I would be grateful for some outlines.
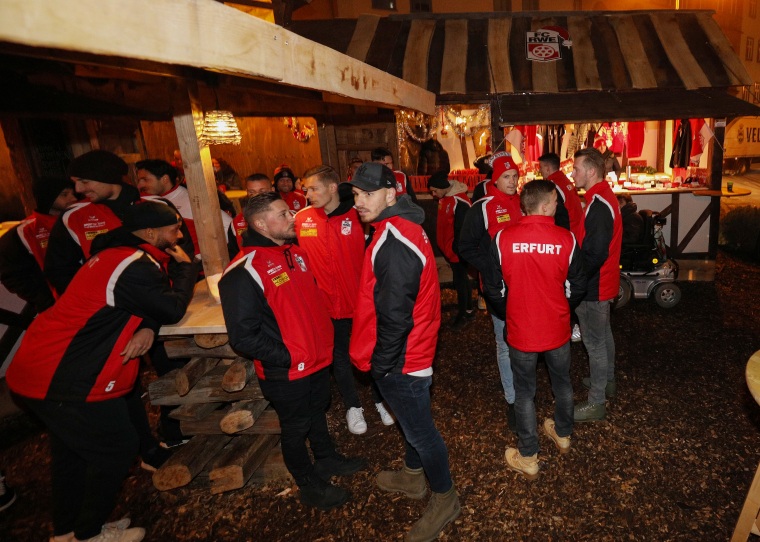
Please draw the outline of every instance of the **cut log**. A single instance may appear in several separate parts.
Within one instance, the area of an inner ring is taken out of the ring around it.
[[[253,426],[256,420],[268,406],[269,402],[265,400],[249,401],[241,401],[234,403],[230,409],[224,416],[220,422],[220,429],[227,434],[234,434],[249,428]]]
[[[176,387],[177,393],[181,396],[185,396],[190,390],[207,372],[215,367],[219,362],[219,358],[205,357],[197,357],[191,359],[184,367],[180,368],[175,378],[176,382]]]
[[[161,491],[169,490],[185,486],[202,471],[205,466],[228,444],[231,438],[225,435],[201,435],[193,438],[170,457],[152,476],[154,486]]]
[[[218,347],[228,344],[228,338],[227,334],[199,334],[194,336],[194,342],[200,347],[206,349]]]
[[[186,435],[207,435],[222,434],[221,425],[222,418],[230,411],[222,409],[211,413],[203,419],[192,421],[180,421],[180,428],[181,432]],[[278,417],[274,411],[270,408],[261,413],[252,426],[238,433],[239,434],[280,434],[281,430]]]
[[[182,405],[177,408],[172,410],[169,414],[170,418],[181,421],[185,421],[200,420],[204,418],[212,412],[218,409],[223,403],[199,403],[195,404],[190,404]]]
[[[168,340],[164,342],[165,349],[169,358],[177,358],[198,356],[224,358],[235,358],[237,355],[228,343],[224,345],[211,348],[203,348],[197,345],[195,341],[191,338],[182,338],[178,339]]]
[[[153,405],[179,405],[197,403],[222,402],[264,399],[256,379],[251,380],[245,388],[237,392],[229,393],[223,390],[221,386],[222,378],[228,367],[223,360],[216,367],[203,376],[193,388],[184,396],[180,396],[175,389],[171,391],[165,383],[157,384],[168,376],[161,377],[149,385],[149,398]]]
[[[222,388],[228,392],[236,392],[242,390],[250,380],[254,377],[255,373],[254,365],[252,361],[241,358],[237,358],[229,367],[222,380]]]
[[[292,484],[293,480],[284,462],[281,447],[278,443],[275,447],[271,449],[263,465],[254,472],[249,483],[255,485],[262,485],[277,482]]]
[[[211,485],[211,493],[216,494],[242,488],[252,476],[255,470],[261,466],[267,458],[269,452],[280,439],[275,435],[244,435],[234,438],[232,442],[222,453],[209,472],[209,478]]]
[[[173,370],[151,382],[148,386],[149,397],[163,397],[175,395],[177,394],[175,378],[179,371],[179,369],[173,369]]]

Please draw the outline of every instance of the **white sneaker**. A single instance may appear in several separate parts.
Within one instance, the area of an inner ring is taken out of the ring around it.
[[[352,407],[347,410],[346,418],[349,431],[353,434],[364,434],[367,430],[367,425],[363,415],[363,408],[359,407]]]
[[[387,426],[394,425],[395,421],[391,414],[387,410],[382,402],[378,402],[380,403],[375,403],[375,407],[379,414],[383,425]]]
[[[571,341],[574,342],[579,342],[582,340],[581,333],[580,329],[578,324],[575,324],[572,329],[571,337]]]

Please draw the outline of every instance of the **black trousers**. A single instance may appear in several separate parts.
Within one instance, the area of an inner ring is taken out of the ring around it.
[[[25,399],[25,403],[46,425],[50,433],[54,532],[56,536],[74,532],[77,539],[82,540],[97,536],[114,508],[116,497],[138,451],[138,436],[129,416],[126,399],[116,398],[105,401],[86,403]]]
[[[346,410],[353,407],[361,407],[361,402],[356,389],[356,381],[353,366],[350,360],[349,350],[352,326],[352,318],[332,319],[334,330],[334,342],[332,371]],[[374,403],[383,401],[374,379],[369,379]]]
[[[330,401],[330,392],[329,369],[325,368],[313,374],[297,380],[289,381],[275,381],[259,380],[260,386],[266,399],[271,403],[279,418],[281,429],[281,443],[284,461],[289,471],[298,485],[305,485],[313,469],[313,464],[306,445],[308,439],[315,461],[335,455],[335,446],[328,433],[326,414]]]
[[[184,367],[190,360],[190,358],[169,358],[163,341],[155,341],[149,353],[151,363],[159,377],[163,376],[172,370]],[[180,423],[179,421],[169,417],[169,413],[177,407],[175,406],[160,406],[160,423],[159,432],[161,437],[167,441],[178,441],[185,438],[180,429]]]
[[[467,265],[460,262],[451,262],[450,264],[453,275],[453,281],[457,294],[457,298],[458,312],[461,313],[472,309],[472,296],[468,273],[467,270]]]

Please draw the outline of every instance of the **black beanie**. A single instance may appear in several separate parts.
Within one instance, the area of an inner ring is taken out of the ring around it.
[[[430,176],[428,183],[428,188],[447,189],[451,187],[450,183],[448,179],[448,173],[445,171],[439,171]]]
[[[282,165],[275,169],[273,177],[273,181],[275,185],[281,178],[285,178],[289,179],[295,183],[295,175],[289,167],[285,165]]]
[[[37,212],[44,214],[49,214],[54,202],[63,190],[69,188],[74,190],[74,184],[70,179],[61,177],[43,177],[34,179],[32,186],[32,190],[37,204],[36,208]]]
[[[179,218],[178,212],[172,207],[167,204],[155,201],[144,201],[130,206],[125,213],[123,220],[122,227],[128,231],[132,232],[143,229],[150,228],[156,228],[178,224]]]
[[[72,177],[90,180],[110,184],[123,184],[123,178],[128,172],[128,167],[125,161],[116,155],[110,152],[101,150],[93,150],[74,159],[70,164],[68,168],[68,175]]]

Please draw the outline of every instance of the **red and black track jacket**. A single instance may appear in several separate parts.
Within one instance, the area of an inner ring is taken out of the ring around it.
[[[451,187],[444,197],[440,199],[438,206],[438,212],[436,226],[436,243],[448,262],[457,264],[460,260],[458,244],[460,234],[467,212],[471,206],[467,193],[467,185],[457,181],[451,181]]]
[[[619,266],[622,238],[622,221],[616,197],[606,181],[601,181],[586,191],[585,237],[581,247],[588,281],[587,301],[605,301],[614,299],[618,294],[620,277]]]
[[[64,292],[76,273],[90,255],[90,248],[93,240],[96,236],[121,226],[121,218],[128,207],[139,200],[139,192],[133,186],[124,184],[118,197],[114,200],[105,200],[96,204],[86,201],[76,204],[64,211],[52,228],[45,258],[44,271],[47,278],[59,295]]]
[[[474,203],[471,209],[467,212],[459,239],[459,255],[466,261],[477,269],[480,275],[483,288],[495,291],[499,290],[498,285],[501,281],[500,274],[490,255],[491,242],[497,233],[508,226],[518,223],[522,216],[520,205],[519,195],[507,195],[496,188],[494,183],[489,183],[487,195]],[[484,296],[490,313],[504,320],[504,313],[500,302],[495,305],[495,299],[489,296]]]
[[[581,201],[574,184],[561,170],[557,170],[547,178],[554,183],[557,189],[558,199],[557,211],[555,214],[555,223],[560,226],[570,230],[574,235],[579,246],[583,244],[584,230],[584,215]]]
[[[93,255],[74,277],[66,291],[54,306],[37,317],[29,328],[6,374],[9,387],[16,393],[25,397],[55,401],[92,402],[123,396],[131,390],[138,372],[139,364],[135,359],[123,366],[121,353],[136,330],[147,326],[157,332],[161,325],[176,323],[182,318],[190,301],[198,271],[197,264],[170,262],[168,276],[149,252],[157,250],[153,246],[143,247],[142,240],[119,228],[103,236],[93,248]]]
[[[35,211],[11,231],[5,234],[0,241],[0,281],[7,289],[35,307],[38,313],[53,305],[55,299],[53,291],[42,271],[45,254],[51,230],[57,217],[41,213]]]
[[[399,170],[393,170],[393,173],[396,180],[396,195],[397,199],[403,195],[407,195],[411,198],[412,202],[416,203],[417,201],[416,193],[411,185],[407,176],[405,173]]]
[[[349,352],[353,364],[361,371],[371,371],[373,377],[379,379],[391,372],[423,376],[431,375],[440,324],[440,290],[435,259],[430,241],[420,225],[424,220],[424,211],[408,198],[401,198],[392,206],[385,209],[373,225],[375,229],[373,237],[366,251],[359,294],[353,320],[353,330]]]
[[[292,244],[278,245],[250,228],[246,234],[243,249],[229,265],[219,283],[223,311],[231,346],[243,356],[254,361],[256,373],[260,379],[285,381],[303,378],[324,368],[332,363],[333,337],[334,331],[327,309],[323,293],[318,289],[305,251]]]
[[[357,297],[364,258],[365,246],[364,229],[357,212],[353,207],[352,202],[343,202],[328,216],[324,210],[310,206],[295,215],[295,228],[299,245],[308,255],[317,284],[327,299],[329,316],[334,319],[352,318]]]
[[[541,352],[556,349],[570,340],[570,313],[584,297],[586,288],[586,277],[583,267],[583,258],[572,233],[554,224],[553,217],[533,215],[524,217],[519,223],[498,233],[492,244],[492,257],[500,269],[508,292],[506,307],[506,339],[509,345],[523,352]]]
[[[288,205],[288,206],[293,213],[297,212],[303,209],[307,206],[307,201],[304,195],[300,192],[295,190],[290,190],[292,191],[285,193],[277,191],[281,197]]]

